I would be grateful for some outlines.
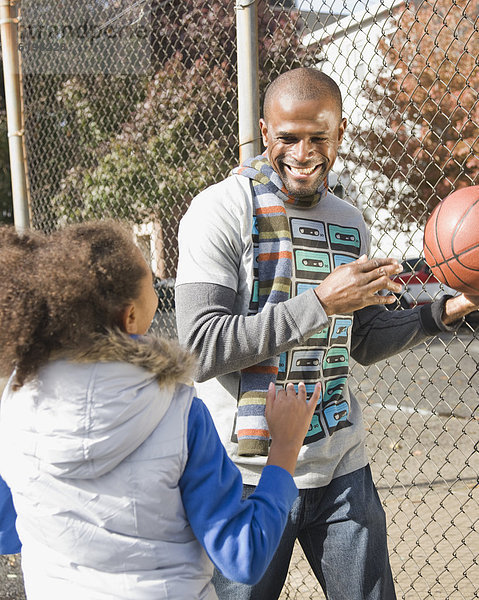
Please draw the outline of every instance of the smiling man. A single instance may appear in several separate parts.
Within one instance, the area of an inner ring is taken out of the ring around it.
[[[264,144],[267,148],[267,154],[272,167],[279,175],[289,194],[298,198],[313,196],[333,165],[346,127],[346,119],[341,118],[341,95],[336,85],[324,75],[317,71],[312,71],[319,74],[314,80],[316,84],[312,87],[308,70],[297,70],[284,75],[273,82],[267,90],[264,102],[264,118],[259,121]],[[323,101],[319,104],[316,97],[319,92],[323,97]]]
[[[394,296],[376,294],[380,290],[401,291],[390,277],[402,270],[395,259],[368,259],[369,233],[360,212],[350,203],[333,195],[327,188],[327,176],[333,166],[346,127],[339,88],[331,78],[315,69],[299,68],[280,75],[267,89],[260,127],[266,152],[235,169],[231,176],[196,196],[180,225],[176,304],[179,340],[198,354],[197,387],[209,408],[226,449],[242,472],[245,496],[253,492],[265,464],[269,445],[268,425],[264,415],[265,396],[270,380],[281,386],[304,381],[310,394],[321,380],[322,393],[298,459],[294,480],[301,493],[293,508],[280,546],[264,578],[255,586],[235,584],[216,572],[215,587],[220,600],[273,600],[279,597],[286,577],[294,543],[297,537],[328,600],[393,600],[395,595],[387,551],[385,516],[370,474],[365,448],[361,408],[348,386],[350,357],[366,365],[413,346],[432,335],[452,328],[448,325],[478,307],[474,299],[458,296],[406,311],[387,311],[383,305],[394,301]]]

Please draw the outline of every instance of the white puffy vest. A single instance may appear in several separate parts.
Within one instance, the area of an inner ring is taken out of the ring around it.
[[[17,526],[23,542],[22,563],[28,600],[170,600],[217,599],[210,580],[213,567],[203,548],[196,539],[186,518],[178,484],[187,460],[187,420],[194,392],[191,387],[178,385],[164,415],[154,430],[138,448],[111,470],[93,479],[57,477],[42,469],[42,462],[35,454],[35,431],[41,418],[36,413],[41,391],[41,385],[35,394],[18,392],[4,395],[2,403],[2,420],[0,448],[4,458],[0,464],[2,472],[12,489],[19,516]],[[24,429],[30,446],[28,454],[23,453],[8,432],[17,432]],[[161,388],[155,380],[140,384],[138,395],[150,386],[154,386],[155,393],[172,395],[173,391]],[[140,370],[127,364],[126,369]]]

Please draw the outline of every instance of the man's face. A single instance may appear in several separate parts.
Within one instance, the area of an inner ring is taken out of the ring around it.
[[[310,196],[314,194],[334,164],[338,148],[343,136],[346,125],[346,119],[341,119],[337,108],[332,99],[326,97],[320,100],[297,100],[284,94],[279,94],[271,103],[267,121],[260,119],[260,126],[269,161],[280,177],[289,194],[298,198]]]

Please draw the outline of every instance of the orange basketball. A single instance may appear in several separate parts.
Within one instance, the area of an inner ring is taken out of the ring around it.
[[[454,191],[435,207],[426,224],[424,232],[424,256],[433,273],[438,280],[455,289],[470,295],[479,295],[479,186],[471,186]]]

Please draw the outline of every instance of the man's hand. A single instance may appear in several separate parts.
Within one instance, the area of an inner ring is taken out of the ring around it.
[[[446,325],[450,324],[462,318],[468,314],[476,310],[479,310],[479,296],[471,296],[463,294],[448,299],[445,304],[442,319]]]
[[[363,255],[358,259],[348,264],[341,265],[325,278],[323,282],[315,288],[315,292],[327,315],[351,313],[364,307],[376,304],[384,304],[393,303],[396,298],[392,295],[380,295],[376,293],[381,290],[387,290],[392,292],[401,293],[402,285],[392,281],[390,277],[402,272],[402,267],[397,260],[388,258],[377,258],[369,260],[367,256]]]

